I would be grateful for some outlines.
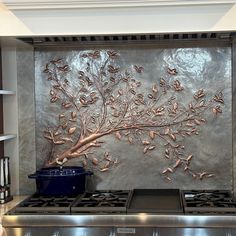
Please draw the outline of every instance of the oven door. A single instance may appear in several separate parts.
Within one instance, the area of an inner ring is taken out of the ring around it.
[[[34,227],[36,228],[3,228],[3,232],[2,236],[236,236],[236,229],[214,228],[156,228],[158,229],[152,228],[141,228],[137,227],[133,228],[132,227],[128,228],[124,227],[114,228],[78,227],[59,228],[52,227],[54,228],[44,228],[38,227],[40,228]]]
[[[119,227],[114,229],[114,236],[235,236],[236,234],[236,229],[218,228],[161,228],[141,227]]]
[[[156,232],[156,236],[232,236],[236,235],[236,229],[234,230],[223,228],[158,228]]]
[[[114,229],[112,228],[106,228],[80,227],[67,227],[63,228],[57,227],[59,228],[53,227],[43,227],[45,228],[39,227],[35,227],[33,228],[4,228],[4,232],[3,236],[113,236]]]

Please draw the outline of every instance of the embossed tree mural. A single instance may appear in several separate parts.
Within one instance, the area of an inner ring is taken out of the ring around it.
[[[166,168],[162,170],[162,174],[169,181],[177,170],[181,170],[192,177],[200,179],[213,177],[214,173],[208,172],[204,166],[202,170],[191,168],[191,162],[197,157],[197,153],[188,153],[184,145],[184,141],[192,136],[199,135],[199,131],[206,123],[206,114],[211,113],[216,118],[223,112],[221,107],[224,103],[223,93],[219,91],[214,94],[209,94],[203,89],[195,91],[190,102],[186,106],[181,102],[180,95],[185,93],[185,89],[179,80],[175,79],[178,72],[175,68],[165,68],[169,79],[160,78],[148,88],[144,86],[141,79],[145,69],[140,65],[134,65],[129,68],[122,68],[117,61],[121,55],[113,50],[97,50],[93,51],[87,51],[80,54],[81,62],[76,71],[78,77],[74,78],[75,70],[72,78],[70,65],[62,59],[52,60],[46,64],[44,71],[50,84],[50,99],[52,106],[56,104],[61,107],[61,112],[58,116],[57,125],[44,129],[44,136],[51,144],[51,153],[45,163],[46,166],[55,165],[62,165],[72,159],[79,158],[85,167],[91,163],[100,172],[112,171],[114,167],[119,166],[119,159],[113,158],[108,149],[103,155],[96,155],[97,151],[105,142],[103,137],[114,136],[117,141],[127,142],[127,145],[132,145],[145,155],[148,155],[162,147],[163,155],[167,163]]]

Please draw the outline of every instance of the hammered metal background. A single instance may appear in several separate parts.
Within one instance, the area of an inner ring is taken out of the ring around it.
[[[28,47],[27,48],[17,49],[17,84],[18,112],[18,120],[19,154],[19,190],[21,195],[26,195],[30,194],[35,191],[35,183],[30,179],[28,179],[28,175],[34,172],[36,166],[35,133],[35,107],[34,103],[35,99],[34,89],[35,85],[34,76],[34,53],[32,48]]]
[[[212,189],[232,189],[232,113],[231,109],[232,97],[231,84],[232,80],[231,69],[231,50],[229,47],[175,48],[158,48],[154,46],[130,47],[121,46],[115,48],[120,54],[119,66],[126,68],[135,65],[142,65],[144,68],[144,72],[140,79],[142,80],[144,89],[161,77],[167,78],[166,68],[177,68],[178,74],[175,78],[181,82],[185,88],[185,94],[180,102],[186,105],[192,97],[193,93],[202,88],[208,91],[209,96],[218,91],[223,91],[225,102],[223,109],[223,113],[217,120],[211,113],[206,117],[208,121],[207,124],[201,127],[199,135],[190,137],[185,143],[187,150],[194,155],[194,159],[191,165],[197,169],[215,173],[215,177],[202,180],[195,180],[181,170],[177,170],[171,182],[162,178],[161,171],[168,165],[168,161],[163,157],[163,150],[157,149],[149,154],[143,155],[142,146],[131,145],[123,141],[118,142],[113,136],[103,138],[104,144],[98,152],[102,154],[108,150],[115,157],[119,159],[120,163],[117,167],[107,172],[102,173],[96,172],[93,178],[96,189],[120,189],[143,188],[166,188],[199,189],[203,188]],[[36,79],[35,83],[36,103],[36,140],[37,168],[41,167],[50,150],[49,144],[43,136],[43,130],[49,125],[51,126],[56,123],[57,116],[60,112],[61,108],[59,104],[52,104],[49,97],[50,85],[43,71],[47,62],[53,59],[62,58],[74,69],[80,67],[80,62],[79,53],[83,50],[88,50],[91,48],[79,49],[59,49],[41,50],[35,51],[35,69]],[[79,163],[75,160],[69,164]],[[102,47],[101,49],[108,49],[108,47]]]

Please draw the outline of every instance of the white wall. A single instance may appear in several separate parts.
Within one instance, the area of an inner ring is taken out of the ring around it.
[[[75,1],[49,0],[34,1],[24,0],[5,0],[4,4],[0,4],[0,36],[53,35],[78,35],[101,34],[149,33],[176,32],[228,31],[232,31],[236,30],[236,0],[204,0],[206,1],[194,0],[183,1],[177,0],[131,0],[127,1],[121,0],[112,0],[108,1],[102,0]]]

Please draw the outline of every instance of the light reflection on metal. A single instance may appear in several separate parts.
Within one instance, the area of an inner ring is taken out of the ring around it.
[[[144,223],[146,222],[148,215],[145,213],[139,213],[138,215],[141,222]]]

